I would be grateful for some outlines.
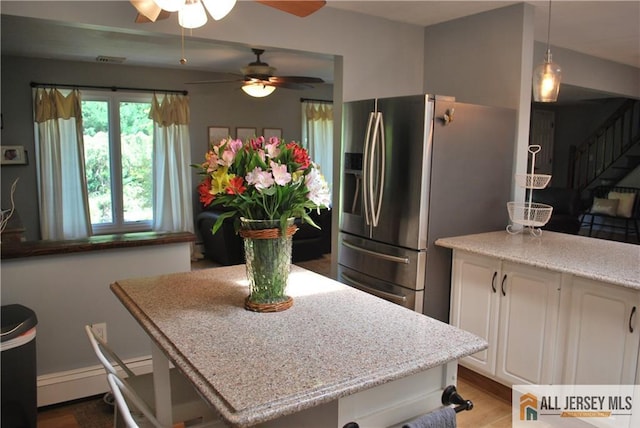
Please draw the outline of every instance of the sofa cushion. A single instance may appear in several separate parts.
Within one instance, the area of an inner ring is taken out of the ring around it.
[[[607,198],[611,200],[615,199],[619,201],[616,211],[615,215],[620,217],[629,218],[632,216],[632,211],[636,195],[635,193],[625,193],[612,191],[608,193]]]
[[[589,213],[598,214],[603,214],[611,216],[616,216],[617,210],[619,204],[619,200],[615,199],[599,198],[595,197],[591,208]]]

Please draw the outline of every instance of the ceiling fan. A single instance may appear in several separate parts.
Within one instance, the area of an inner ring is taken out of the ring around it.
[[[168,18],[172,12],[178,10],[164,4],[176,3],[166,0],[130,0],[130,3],[137,9],[138,13],[135,20],[136,23],[142,23],[153,22]],[[326,4],[326,0],[254,0],[257,2],[300,17],[305,17],[315,12],[321,8]],[[220,19],[228,13],[235,4],[235,0],[225,0],[226,6],[222,6],[225,11],[221,12],[223,16],[216,16],[209,4],[205,4],[215,20]],[[202,0],[186,0],[187,4],[199,2]],[[186,2],[182,1],[179,3],[183,4]]]
[[[299,90],[313,88],[312,84],[317,84],[324,83],[323,79],[315,77],[301,76],[275,76],[276,69],[265,62],[261,61],[260,57],[265,51],[262,49],[254,49],[251,49],[256,56],[256,60],[241,68],[241,74],[227,73],[220,73],[220,78],[211,80],[192,82],[187,83],[194,84],[219,83],[236,82],[234,81],[244,82],[243,89],[249,86],[263,87],[294,89]]]

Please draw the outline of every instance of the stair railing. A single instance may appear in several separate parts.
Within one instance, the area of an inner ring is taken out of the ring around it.
[[[581,190],[589,187],[610,167],[624,155],[636,142],[640,141],[640,100],[627,100],[604,122],[602,126],[589,137],[578,147],[573,146],[570,155],[569,171],[570,187]]]

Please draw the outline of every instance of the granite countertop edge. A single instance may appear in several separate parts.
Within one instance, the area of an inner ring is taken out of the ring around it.
[[[503,260],[574,275],[585,278],[608,283],[632,289],[640,290],[640,247],[637,245],[544,231],[540,238],[526,236],[510,238],[515,242],[501,242],[509,238],[506,231],[501,231],[455,237],[439,238],[435,243],[439,246],[485,256],[493,257]],[[548,258],[543,254],[536,255],[535,252],[529,251],[526,246],[546,241],[552,244],[559,243],[574,246],[577,250],[572,257],[564,258],[561,250],[555,259]],[[632,260],[635,252],[638,263],[634,266],[621,266],[619,259],[621,254],[629,256]],[[593,260],[608,268],[599,270],[594,267]],[[600,252],[593,252],[600,248]],[[487,244],[482,244],[483,239]]]

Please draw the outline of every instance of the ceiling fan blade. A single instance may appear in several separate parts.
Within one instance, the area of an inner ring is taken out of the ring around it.
[[[321,8],[326,4],[326,1],[322,0],[256,0],[257,2],[280,10],[300,17],[305,17],[315,12]]]
[[[299,90],[311,89],[313,86],[309,84],[292,82],[280,81],[271,81],[271,78],[269,81],[265,81],[262,83],[268,86],[273,86],[281,88]]]
[[[152,0],[130,0],[130,3],[135,7],[138,12],[135,21],[137,23],[144,23],[155,22],[158,20],[166,19],[170,16],[170,12],[168,12],[162,9]]]
[[[135,7],[138,12],[135,21],[136,23],[155,22],[162,10],[153,0],[130,0],[130,3]]]
[[[221,72],[215,72],[210,74],[212,77],[206,80],[198,81],[185,82],[185,84],[201,84],[222,83],[237,82],[241,82],[246,80],[244,76],[237,74],[233,73]]]
[[[318,84],[325,83],[323,79],[315,77],[303,76],[273,76],[269,78],[270,83],[271,82],[299,83],[302,84]]]

